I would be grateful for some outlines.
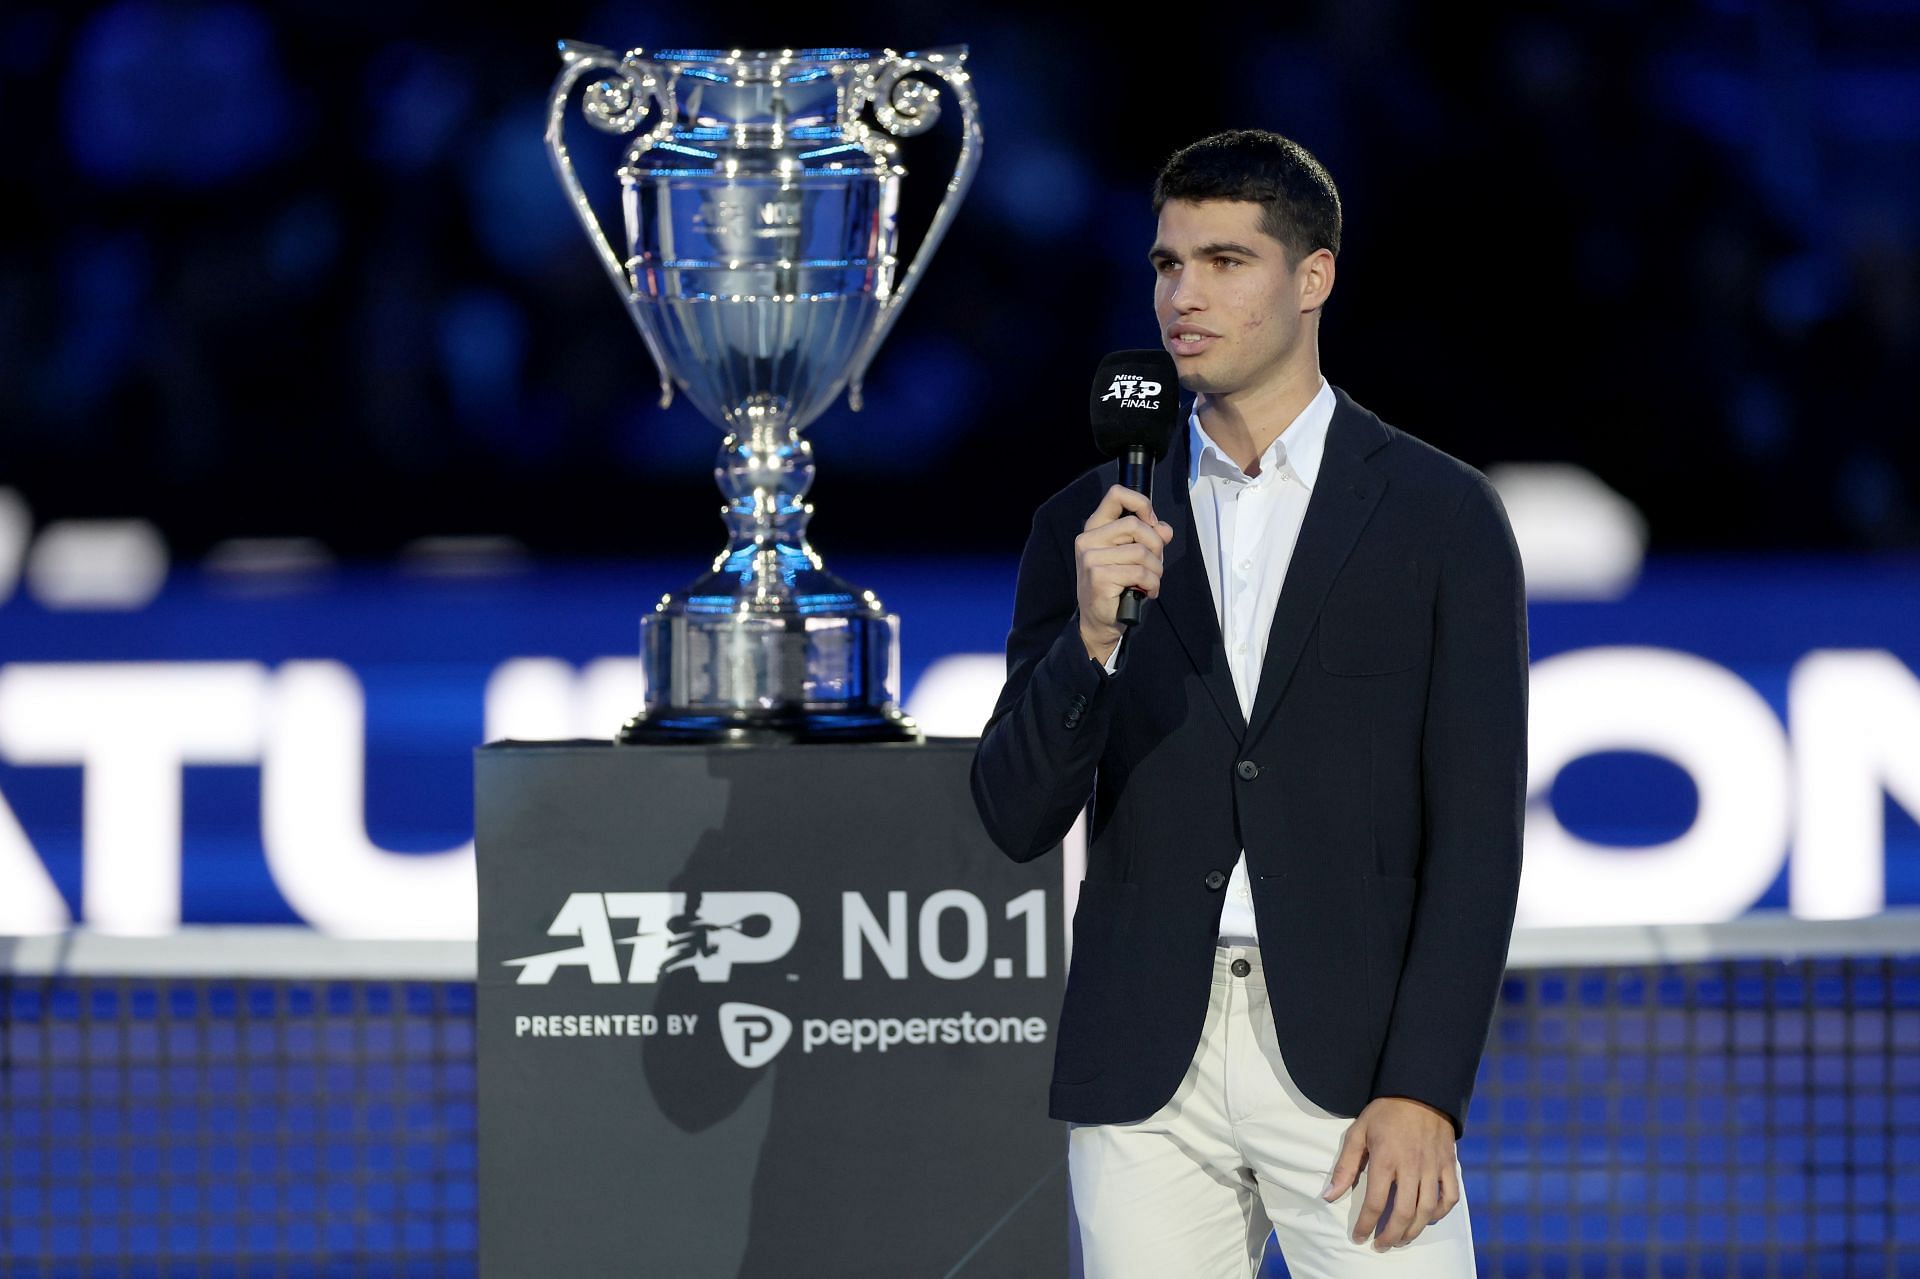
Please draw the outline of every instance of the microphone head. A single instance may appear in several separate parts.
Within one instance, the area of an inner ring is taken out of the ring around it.
[[[1173,357],[1162,348],[1119,351],[1106,356],[1097,368],[1090,395],[1090,414],[1096,446],[1105,456],[1115,456],[1131,446],[1144,447],[1155,460],[1165,457],[1181,418],[1178,395],[1178,376]]]

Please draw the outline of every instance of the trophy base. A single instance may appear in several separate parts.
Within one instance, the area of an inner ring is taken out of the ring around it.
[[[887,742],[922,741],[918,727],[895,705],[899,680],[898,619],[873,605],[861,607],[862,594],[816,570],[804,585],[838,587],[803,595],[800,604],[762,611],[736,608],[736,597],[715,593],[713,578],[703,579],[687,592],[666,600],[641,623],[646,705],[615,737],[621,744]]]
[[[919,742],[924,738],[912,720],[891,709],[883,713],[863,715],[810,712],[657,713],[643,712],[624,724],[615,740],[622,745],[672,744],[806,744],[836,742]]]

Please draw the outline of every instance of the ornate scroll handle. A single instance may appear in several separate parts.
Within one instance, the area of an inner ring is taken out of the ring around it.
[[[890,54],[870,71],[851,108],[856,114],[861,102],[872,101],[879,126],[899,138],[923,133],[937,121],[940,110],[938,89],[924,82],[903,80],[904,76],[918,72],[943,80],[959,99],[963,114],[963,138],[955,169],[929,229],[899,287],[881,304],[870,332],[855,356],[849,378],[848,403],[855,412],[862,408],[864,378],[867,368],[915,289],[928,262],[946,234],[973,179],[983,139],[971,79],[964,65],[969,50],[963,45],[904,55]]]
[[[605,269],[638,328],[659,376],[661,409],[671,405],[674,385],[656,340],[641,316],[635,285],[604,232],[573,169],[563,135],[564,118],[573,87],[587,72],[603,68],[613,74],[587,88],[582,106],[591,126],[616,135],[633,131],[643,119],[650,98],[660,107],[656,133],[672,127],[671,90],[663,90],[654,72],[638,63],[638,51],[624,59],[602,47],[564,39],[557,45],[564,65],[551,91],[545,139],[552,166]],[[648,150],[656,139],[643,136],[628,158]]]

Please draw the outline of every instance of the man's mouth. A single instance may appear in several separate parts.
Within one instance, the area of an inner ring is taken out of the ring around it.
[[[1176,328],[1169,336],[1168,347],[1175,356],[1196,354],[1218,340],[1216,335],[1198,330]]]

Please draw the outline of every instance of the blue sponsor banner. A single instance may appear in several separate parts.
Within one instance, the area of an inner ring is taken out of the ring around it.
[[[171,922],[320,922],[311,902],[336,840],[343,863],[455,852],[471,837],[471,748],[503,726],[522,737],[606,734],[633,705],[638,618],[663,591],[683,585],[696,564],[574,564],[460,576],[389,567],[342,567],[297,577],[254,577],[177,569],[153,603],[132,612],[49,611],[22,592],[0,607],[0,795],[18,828],[0,811],[0,900],[31,900],[29,853],[73,919],[159,932]],[[1654,559],[1631,594],[1617,601],[1533,603],[1535,801],[1528,848],[1534,923],[1621,922],[1644,899],[1654,920],[1720,917],[1763,906],[1830,915],[1920,900],[1920,562],[1908,559]],[[937,732],[985,714],[997,669],[989,656],[957,667],[946,659],[1001,653],[1013,595],[1010,559],[835,559],[834,568],[877,594],[903,618],[902,692]],[[1626,900],[1586,916],[1553,913],[1596,873]],[[936,704],[928,675],[965,668]]]

